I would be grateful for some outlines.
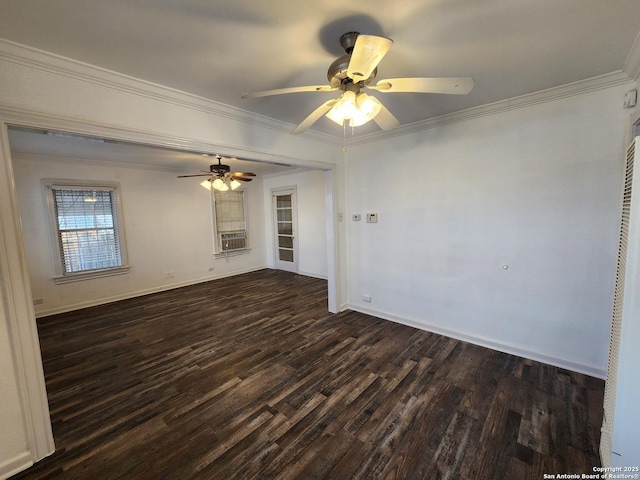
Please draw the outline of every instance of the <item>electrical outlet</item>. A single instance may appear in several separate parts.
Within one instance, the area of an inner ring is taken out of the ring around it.
[[[212,266],[208,268],[209,273],[210,272],[213,272],[214,271],[214,267]]]
[[[363,294],[362,297],[363,301],[369,303],[372,301],[372,297],[371,296],[367,294]]]
[[[378,221],[378,217],[377,213],[368,213],[366,219],[367,223],[377,223]]]
[[[33,300],[33,305],[40,305],[44,303],[43,299],[41,298],[36,298],[34,299]]]

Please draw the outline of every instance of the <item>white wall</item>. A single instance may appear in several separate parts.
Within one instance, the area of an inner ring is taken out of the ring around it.
[[[264,190],[264,210],[266,245],[266,261],[268,266],[273,268],[275,263],[275,251],[274,247],[275,239],[271,195],[271,190],[286,187],[296,187],[298,237],[298,273],[326,279],[328,268],[325,200],[327,195],[325,185],[325,172],[319,169],[288,174],[275,174],[266,176],[263,180]]]
[[[265,252],[261,178],[245,186],[251,251],[247,254],[214,259],[213,246],[210,192],[203,188],[193,179],[179,179],[175,176],[181,173],[139,166],[129,166],[69,159],[14,155],[14,169],[28,265],[33,297],[44,301],[35,307],[36,313],[41,316],[220,277],[265,268]],[[126,274],[57,285],[52,279],[53,270],[45,201],[41,182],[43,178],[115,181],[120,184],[127,249],[131,270]],[[167,278],[167,272],[174,272],[172,278]]]
[[[616,259],[625,135],[629,113],[622,108],[622,98],[633,85],[627,84],[440,127],[398,138],[351,148],[346,161],[349,301],[352,308],[601,377],[605,376]],[[364,222],[365,213],[379,213],[378,224]],[[361,223],[349,220],[354,212],[364,215]],[[361,300],[364,294],[372,296],[371,304]]]

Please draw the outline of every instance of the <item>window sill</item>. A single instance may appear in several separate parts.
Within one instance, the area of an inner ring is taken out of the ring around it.
[[[56,284],[63,284],[99,278],[124,274],[128,273],[130,268],[128,265],[120,267],[104,270],[77,273],[54,277],[53,279]]]
[[[215,259],[222,258],[226,258],[250,253],[251,249],[249,248],[245,248],[247,249],[242,249],[234,250],[226,252],[221,252],[215,253],[213,254]]]

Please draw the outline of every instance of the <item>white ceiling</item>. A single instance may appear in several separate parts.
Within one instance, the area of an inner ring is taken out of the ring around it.
[[[467,96],[395,93],[377,94],[402,125],[622,70],[640,29],[640,0],[357,0],[316,0],[312,2],[297,0],[116,0],[88,2],[84,0],[1,0],[0,5],[0,36],[9,40],[204,97],[295,125],[335,93],[302,93],[246,100],[239,99],[243,92],[304,85],[325,84],[328,65],[343,52],[339,44],[340,34],[353,30],[392,38],[395,44],[379,66],[377,79],[406,76],[470,76],[476,80],[475,89]],[[313,128],[342,138],[342,129],[323,117]],[[377,130],[375,124],[359,127],[360,134]]]

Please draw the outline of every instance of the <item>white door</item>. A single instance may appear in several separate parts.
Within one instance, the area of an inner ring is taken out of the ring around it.
[[[296,233],[297,229],[296,220],[296,216],[295,189],[273,191],[273,196],[275,243],[275,268],[293,272],[297,272],[297,259],[298,255]]]

